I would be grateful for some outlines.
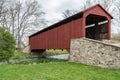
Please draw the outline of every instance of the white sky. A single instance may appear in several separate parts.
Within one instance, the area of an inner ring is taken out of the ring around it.
[[[50,25],[57,22],[58,21],[62,19],[63,19],[62,16],[62,12],[66,10],[67,9],[72,9],[76,10],[80,9],[83,4],[85,0],[38,0],[40,4],[41,4],[43,9],[46,13],[45,17],[49,22],[48,26],[49,25]]]

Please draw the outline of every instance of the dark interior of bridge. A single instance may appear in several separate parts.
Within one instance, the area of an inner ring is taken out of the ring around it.
[[[106,17],[95,15],[91,14],[87,16],[86,21],[86,38],[88,38],[98,40],[104,40],[108,39],[108,22]]]

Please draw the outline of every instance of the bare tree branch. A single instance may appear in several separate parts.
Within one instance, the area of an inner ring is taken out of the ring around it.
[[[66,18],[75,14],[79,11],[77,10],[70,10],[69,9],[65,10],[63,13],[62,11],[63,16],[62,14],[63,18]]]
[[[43,15],[45,15],[45,12],[42,11],[40,4],[37,4],[39,3],[35,0],[30,0],[32,1],[25,0],[25,2],[19,1],[19,0],[7,2],[5,0],[1,1],[0,2],[0,18],[2,26],[6,26],[8,28],[8,32],[9,30],[14,36],[16,40],[17,48],[19,48],[20,50],[21,46],[24,36],[28,35],[37,29],[34,28],[37,27],[38,27],[39,30],[40,26],[40,25],[44,25],[46,24],[46,20],[44,19]],[[3,5],[8,4],[5,6]],[[38,21],[35,21],[36,20]]]

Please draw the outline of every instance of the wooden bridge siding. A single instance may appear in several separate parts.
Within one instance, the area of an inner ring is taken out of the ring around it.
[[[72,16],[67,19],[64,20],[59,23],[56,24],[61,24],[61,26],[55,28],[42,33],[41,32],[40,30],[38,33],[39,34],[34,34],[30,36],[29,37],[30,50],[47,49],[65,49],[69,50],[70,48],[70,40],[75,38],[86,37],[86,31],[85,27],[86,23],[86,18],[89,14],[93,14],[103,16],[107,18],[108,20],[108,39],[112,38],[111,37],[111,27],[110,29],[111,24],[111,20],[113,17],[108,13],[98,4],[97,5],[92,7],[77,14]],[[62,22],[73,19],[79,14],[81,17],[81,14],[83,14],[82,18],[75,20],[74,20],[71,22],[65,23],[67,24],[62,24]],[[49,29],[47,28],[43,30]],[[54,26],[49,26],[52,27]]]
[[[68,49],[69,51],[70,47],[70,43],[71,39],[78,38],[80,38],[82,34],[81,31],[82,33],[82,23],[81,25],[82,21],[82,17],[81,19],[78,19],[62,25],[58,27],[47,31],[39,34],[33,37],[31,37],[29,43],[30,41],[30,46],[31,50],[42,49]]]

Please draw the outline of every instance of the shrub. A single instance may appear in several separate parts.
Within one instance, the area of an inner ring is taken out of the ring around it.
[[[19,60],[25,59],[31,56],[29,55],[31,54],[26,54],[22,52],[15,50],[14,53],[14,57],[13,55],[12,59],[16,59]]]
[[[0,61],[5,61],[6,60],[8,62],[10,58],[11,56],[12,58],[15,48],[15,40],[12,34],[9,33],[6,28],[0,27]]]
[[[50,54],[49,53],[62,54],[67,54],[68,53],[67,50],[63,49],[65,50],[55,49],[57,50],[51,49],[50,50],[46,50],[46,53]]]

